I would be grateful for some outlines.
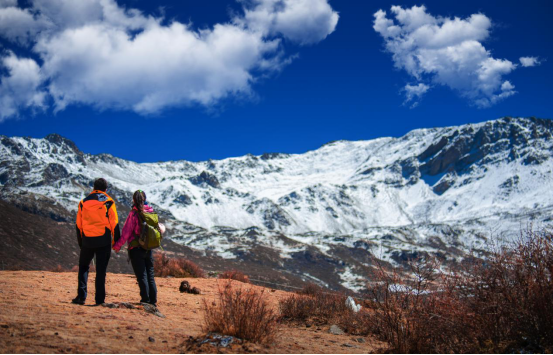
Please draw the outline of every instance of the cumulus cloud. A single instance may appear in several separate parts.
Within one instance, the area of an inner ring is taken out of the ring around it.
[[[386,11],[380,10],[375,13],[373,27],[384,39],[386,50],[391,53],[395,67],[405,71],[420,83],[416,85],[407,85],[404,89],[407,102],[419,100],[428,89],[428,83],[446,86],[454,90],[478,107],[489,107],[506,98],[515,94],[514,85],[502,78],[517,68],[517,65],[506,59],[497,59],[483,46],[482,41],[489,37],[490,28],[492,24],[489,18],[482,14],[474,14],[464,19],[434,16],[428,13],[423,5],[405,9],[400,6],[391,6],[392,17],[388,17]]]
[[[17,4],[17,0],[0,0],[0,8],[7,7],[16,6]]]
[[[8,117],[16,116],[20,109],[44,109],[46,93],[39,88],[43,81],[38,64],[34,60],[25,58],[19,58],[12,52],[8,52],[8,54],[1,59],[0,66],[7,71],[7,75],[1,77],[0,90],[0,121]]]
[[[303,45],[316,43],[326,38],[329,34],[333,32],[338,22],[339,16],[331,7],[326,0],[249,0],[249,8],[245,8],[245,14],[243,18],[238,18],[237,21],[265,34],[274,35],[280,34],[286,38],[292,41]]]
[[[31,51],[37,59],[15,57],[12,52],[1,57],[8,69],[1,79],[2,106],[5,110],[0,119],[17,116],[19,110],[27,108],[45,108],[45,102],[52,102],[56,112],[74,104],[87,104],[102,110],[109,109],[131,110],[141,114],[155,114],[167,108],[192,105],[212,106],[222,99],[233,96],[248,96],[252,94],[252,83],[272,72],[282,70],[295,56],[286,54],[286,40],[301,46],[317,43],[334,31],[339,17],[326,0],[262,0],[240,1],[244,11],[230,18],[228,23],[216,24],[210,28],[197,30],[186,24],[175,21],[165,24],[163,19],[145,15],[136,9],[126,9],[112,0],[33,0],[30,7],[24,9],[17,7],[14,1],[0,0],[6,6],[0,8],[0,36]],[[23,84],[21,71],[28,70],[27,81]],[[8,19],[10,25],[3,26],[2,18]],[[19,89],[13,90],[15,82],[20,82]],[[22,64],[9,66],[14,60]]]
[[[41,16],[35,16],[30,10],[17,8],[9,1],[0,2],[0,36],[10,41],[24,45],[28,43],[28,41],[40,31],[48,27],[49,23],[46,19]]]
[[[522,66],[525,67],[530,67],[537,66],[541,64],[541,61],[536,57],[520,57],[519,60]]]

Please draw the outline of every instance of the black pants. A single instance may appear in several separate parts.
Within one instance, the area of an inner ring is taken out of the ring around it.
[[[96,304],[104,303],[106,294],[105,289],[105,284],[107,268],[111,253],[111,245],[105,245],[107,246],[92,248],[83,246],[80,251],[78,281],[78,297],[83,300],[85,300],[87,296],[87,285],[90,262],[96,255],[96,271],[95,288],[96,292],[95,297]]]
[[[139,247],[134,248],[129,250],[130,260],[139,285],[141,298],[141,302],[153,304],[157,304],[157,290],[154,275],[154,268],[152,252],[151,250],[147,251]]]

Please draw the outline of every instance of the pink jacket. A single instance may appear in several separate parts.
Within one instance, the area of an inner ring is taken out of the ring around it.
[[[128,216],[124,225],[121,235],[120,239],[114,244],[113,249],[119,251],[124,244],[128,242],[130,244],[136,235],[140,235],[141,231],[141,225],[140,220],[137,214],[137,209],[133,208],[131,212]],[[148,205],[144,205],[144,212],[150,213],[154,212],[153,208]],[[133,248],[129,246],[129,250]]]

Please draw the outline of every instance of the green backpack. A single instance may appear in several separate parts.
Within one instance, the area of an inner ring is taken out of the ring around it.
[[[129,246],[134,247],[139,246],[146,250],[151,250],[156,248],[161,247],[162,234],[161,234],[158,223],[159,223],[158,216],[156,213],[136,212],[142,225],[141,230],[141,234],[134,239]]]

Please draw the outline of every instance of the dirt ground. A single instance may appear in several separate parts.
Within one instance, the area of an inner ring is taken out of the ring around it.
[[[200,288],[202,295],[183,294],[178,291],[182,279],[166,278],[157,278],[159,309],[167,318],[160,318],[139,308],[133,309],[94,307],[94,273],[89,276],[89,293],[86,306],[73,305],[70,300],[76,296],[77,274],[72,272],[58,273],[39,271],[0,271],[0,349],[6,353],[181,353],[187,351],[186,343],[190,336],[197,337],[205,334],[202,330],[203,313],[201,300],[216,301],[218,285],[222,286],[225,281],[214,279],[187,279],[191,285]],[[274,344],[263,346],[253,344],[244,347],[227,349],[206,349],[201,351],[284,353],[367,353],[380,351],[386,345],[371,338],[345,335],[334,335],[329,333],[329,326],[287,325],[283,324]],[[107,302],[128,302],[137,306],[139,299],[138,286],[133,275],[107,274]],[[269,300],[276,307],[279,299],[288,295],[284,291],[265,289]],[[234,287],[246,287],[263,288],[234,281]]]

